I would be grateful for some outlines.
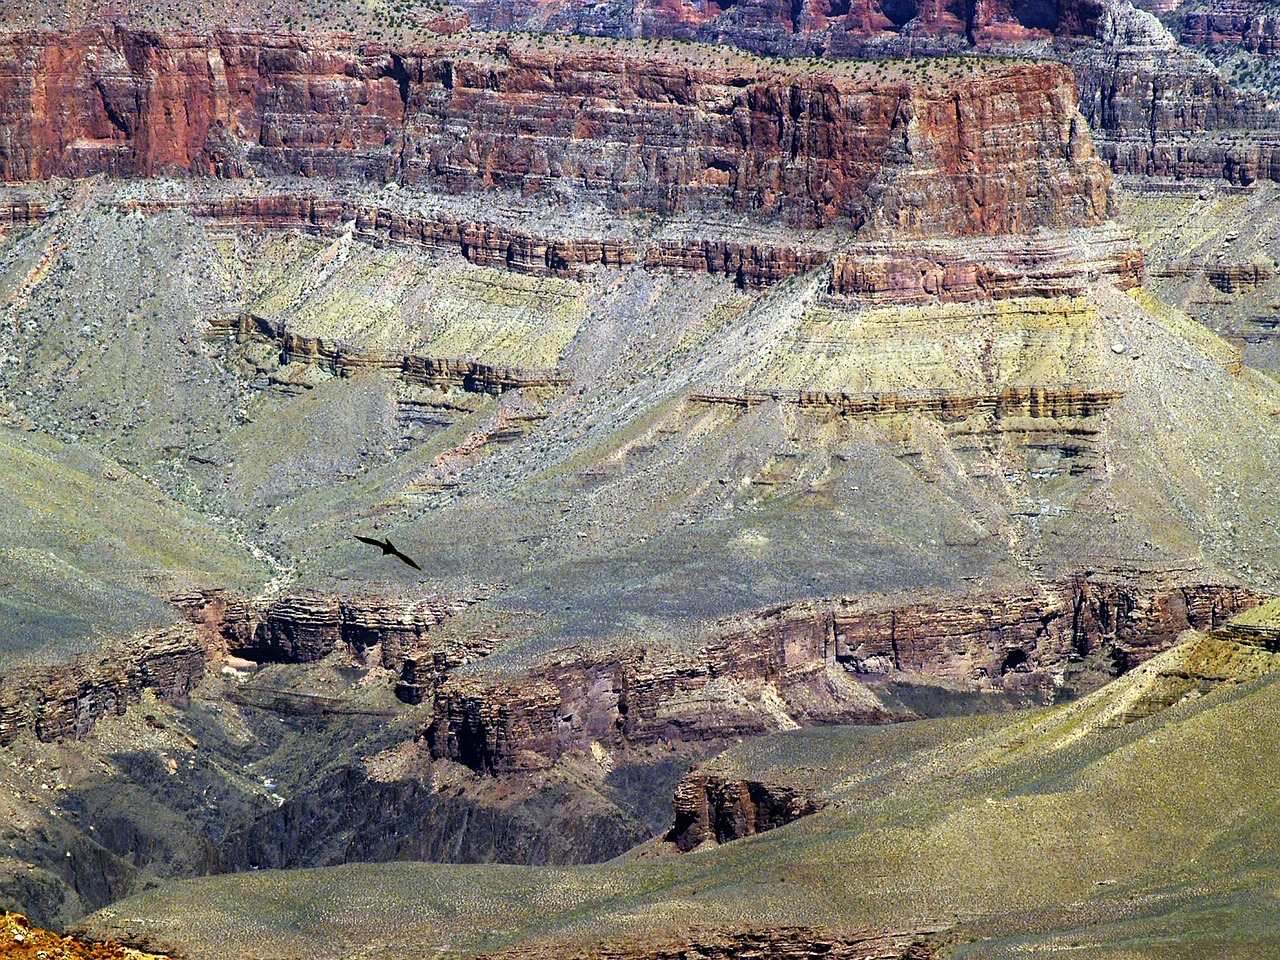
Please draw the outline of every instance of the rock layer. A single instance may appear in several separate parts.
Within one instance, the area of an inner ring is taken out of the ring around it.
[[[684,853],[706,842],[724,843],[774,829],[817,811],[821,806],[817,800],[789,786],[735,778],[725,778],[705,773],[693,773],[682,780],[674,794],[675,824],[668,837]]]
[[[1143,255],[1134,238],[1111,226],[1073,234],[1062,233],[1002,238],[972,243],[941,240],[905,246],[891,242],[862,241],[840,254],[832,264],[831,293],[871,303],[960,302],[1018,297],[1078,296],[1092,280],[1105,277],[1122,290],[1141,285],[1143,278]]]
[[[634,648],[615,655],[567,657],[520,677],[450,676],[437,688],[434,718],[425,733],[434,756],[451,759],[488,774],[546,766],[565,753],[597,745],[613,750],[662,742],[692,742],[757,734],[789,724],[888,722],[910,716],[888,710],[856,680],[904,672],[981,690],[1048,690],[1068,665],[1088,658],[1106,660],[1114,676],[1173,646],[1182,630],[1212,630],[1261,600],[1245,588],[1208,583],[1132,585],[1082,576],[1033,593],[868,610],[856,601],[806,601],[723,622],[718,636],[693,655]]]
[[[184,698],[204,674],[205,650],[190,628],[176,628],[156,634],[136,636],[116,644],[100,659],[15,671],[0,681],[0,745],[11,743],[23,730],[30,730],[38,740],[47,742],[69,738],[84,739],[99,719],[110,714],[123,714],[130,704],[138,701],[144,689],[151,689],[160,697],[173,700]]]
[[[198,628],[205,647],[214,659],[233,656],[257,662],[308,663],[321,660],[343,644],[358,656],[371,652],[385,668],[399,670],[414,656],[421,656],[432,628],[476,602],[475,598],[461,596],[420,599],[373,596],[343,598],[317,594],[292,594],[268,601],[254,601],[219,591],[178,596],[172,600]]]
[[[263,34],[167,35],[119,28],[64,35],[31,32],[0,38],[0,178],[24,180],[107,172],[130,177],[177,172],[236,177],[281,174],[424,183],[452,193],[494,189],[587,198],[623,213],[726,211],[802,227],[876,220],[900,229],[979,235],[1096,224],[1110,211],[1109,183],[1078,114],[1071,73],[1053,62],[990,65],[967,75],[891,80],[855,70],[802,71],[761,60],[718,69],[675,55],[562,47],[548,51],[491,37],[404,51]]]
[[[849,936],[814,928],[774,926],[765,929],[692,929],[675,939],[663,942],[651,935],[643,944],[617,936],[584,948],[573,944],[533,942],[480,956],[481,960],[689,960],[735,960],[751,958],[762,960],[933,960],[939,955],[928,939],[928,931],[913,933],[892,931]]]

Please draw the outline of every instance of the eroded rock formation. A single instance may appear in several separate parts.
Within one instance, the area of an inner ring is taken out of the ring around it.
[[[722,622],[719,635],[693,656],[636,647],[617,654],[564,658],[519,677],[450,676],[437,688],[434,718],[425,732],[434,756],[451,759],[488,774],[543,767],[570,750],[588,750],[593,743],[616,751],[634,744],[692,742],[758,734],[788,724],[891,722],[912,715],[889,710],[856,681],[905,672],[985,690],[1046,690],[1067,665],[1089,657],[1106,660],[1117,675],[1174,644],[1182,630],[1212,630],[1261,599],[1245,588],[1216,584],[1129,584],[1083,576],[1022,596],[990,596],[871,610],[856,601],[806,601]]]
[[[419,599],[376,596],[340,597],[311,593],[293,593],[268,601],[256,601],[219,591],[178,596],[172,600],[198,628],[205,647],[216,660],[229,655],[256,662],[305,663],[319,661],[343,644],[359,657],[371,654],[381,666],[399,671],[413,656],[421,656],[429,630],[476,602],[476,598],[459,596]]]
[[[817,811],[821,805],[819,801],[790,786],[745,779],[723,777],[697,771],[682,780],[674,795],[675,823],[668,837],[684,853],[706,842],[724,843],[774,829]]]
[[[684,960],[695,957],[704,960],[738,960],[743,957],[773,960],[933,960],[938,955],[927,934],[937,931],[868,933],[864,935],[841,935],[815,928],[775,926],[764,929],[693,929],[676,938],[658,942],[652,937],[642,944],[623,937],[614,937],[586,948],[564,943],[527,943],[498,952],[481,955],[482,960]]]
[[[990,239],[977,243],[942,240],[905,245],[886,242],[861,241],[841,253],[832,264],[831,293],[871,303],[958,302],[1016,297],[1078,296],[1091,281],[1104,277],[1123,290],[1143,283],[1143,254],[1133,238],[1115,227],[1109,226],[1075,234],[1063,233]]]
[[[726,211],[807,228],[877,218],[902,230],[983,235],[1100,223],[1110,212],[1109,182],[1080,121],[1070,72],[1054,63],[991,63],[969,73],[891,80],[864,70],[802,70],[762,60],[717,67],[673,52],[601,51],[568,46],[546,50],[489,36],[407,51],[265,34],[170,35],[123,29],[10,35],[0,43],[0,178],[22,180],[108,172],[128,177],[185,172],[231,177],[284,174],[427,184],[452,193],[495,189],[590,199],[620,212]]]
[[[1280,51],[1280,20],[1272,13],[1257,9],[1251,4],[1228,0],[1209,9],[1186,14],[1179,37],[1183,43],[1201,47],[1216,44],[1233,44],[1253,53],[1270,55]]]
[[[176,628],[152,634],[135,636],[113,644],[102,657],[52,666],[13,670],[0,681],[0,746],[11,742],[24,730],[31,730],[40,741],[86,738],[98,720],[109,714],[123,714],[130,704],[138,702],[144,689],[153,690],[161,698],[175,700],[184,698],[204,674],[205,650],[190,628]]]

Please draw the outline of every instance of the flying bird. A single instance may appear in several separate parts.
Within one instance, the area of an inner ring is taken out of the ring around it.
[[[384,540],[380,540],[363,536],[355,535],[355,539],[367,544],[380,547],[384,556],[390,555],[395,557],[416,570],[421,570],[420,566],[410,557],[396,549],[389,539]]]

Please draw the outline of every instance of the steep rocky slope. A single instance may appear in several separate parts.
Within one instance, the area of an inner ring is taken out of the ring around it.
[[[597,48],[475,36],[407,50],[268,34],[191,35],[99,30],[71,34],[10,34],[0,55],[0,91],[6,111],[0,122],[0,178],[24,180],[100,172],[144,176],[180,171],[231,177],[298,174],[426,184],[452,194],[498,188],[589,201],[623,212],[728,211],[795,226],[858,225],[870,218],[896,230],[967,235],[1099,224],[1109,213],[1107,183],[1078,118],[1069,74],[1054,64],[984,64],[896,80],[855,65],[817,69],[735,57],[701,64],[676,47],[642,57],[623,48],[603,57]]]
[[[1246,362],[1275,376],[1280,375],[1280,315],[1276,314],[1280,300],[1276,264],[1280,254],[1280,239],[1273,225],[1277,196],[1273,185],[1265,184],[1246,190],[1146,190],[1134,183],[1126,193],[1122,216],[1138,228],[1148,260],[1148,287],[1204,325],[1239,344]]]
[[[56,524],[17,499],[25,570],[46,554],[74,558],[98,592],[56,586],[61,629],[21,637],[43,660],[0,681],[3,896],[57,925],[160,881],[202,874],[405,859],[563,864],[605,860],[668,831],[676,782],[735,739],[847,722],[874,725],[1068,700],[1158,657],[1188,629],[1210,630],[1279,589],[1271,466],[1280,455],[1277,384],[1244,364],[1241,350],[1144,290],[1144,256],[1123,226],[1066,68],[1049,62],[787,63],[701,46],[462,34],[397,45],[259,31],[152,31],[120,27],[10,34],[0,45],[0,172],[10,179],[0,204],[0,385],[6,429],[64,506]],[[917,884],[891,914],[839,901],[864,926],[832,929],[826,908],[762,891],[768,929],[681,890],[667,914],[667,867],[652,866],[635,888],[666,932],[645,947],[655,955],[757,949],[928,956],[944,904]],[[744,771],[735,781],[685,781],[679,847],[758,833],[820,804]],[[457,876],[476,875],[534,906],[575,908],[631,881],[602,868],[549,874],[576,895],[531,891],[521,871],[418,872],[452,911]],[[463,948],[571,955],[590,926],[527,913],[509,941],[468,924]],[[1094,879],[1063,863],[1041,898],[968,891],[970,919],[1012,902],[1030,912],[1091,890]],[[992,730],[987,720],[955,720],[876,735],[921,766],[924,743]],[[992,11],[965,29],[1024,42],[1076,25],[1014,22]],[[313,897],[292,883],[348,883],[349,871],[270,877],[281,916]],[[283,942],[268,921],[255,952],[310,952],[310,913]],[[181,613],[187,623],[141,634],[104,660],[102,633],[153,624]],[[389,536],[422,570],[385,558],[352,535]],[[933,9],[912,31],[950,43],[952,15]],[[432,907],[413,949],[440,947]],[[9,607],[29,593],[27,573],[0,588]],[[124,599],[119,621],[99,616],[101,594]],[[1119,110],[1116,137],[1142,118]],[[1143,37],[1102,16],[1130,46]]]
[[[336,957],[375,934],[391,955],[411,955],[443,945],[467,955],[653,957],[749,934],[768,944],[768,930],[792,930],[802,956],[861,936],[866,956],[902,956],[913,942],[944,956],[1007,956],[1016,949],[1072,956],[1084,943],[1101,956],[1262,956],[1274,947],[1274,905],[1256,886],[1274,870],[1257,838],[1271,831],[1273,799],[1257,787],[1275,753],[1275,655],[1222,639],[1199,639],[1075,704],[1011,715],[882,727],[792,731],[739,747],[709,768],[763,780],[796,777],[822,792],[823,809],[759,835],[679,856],[547,872],[495,867],[451,868],[423,864],[212,878],[161,888],[93,918],[86,929],[155,945],[167,943],[199,958],[252,947],[271,957],[306,951]],[[1162,708],[1144,715],[1129,708],[1151,692]],[[1172,696],[1153,679],[1193,678]],[[357,919],[341,907],[354,897],[371,904]],[[1206,771],[1189,785],[1186,770]],[[1217,681],[1197,687],[1194,675]]]

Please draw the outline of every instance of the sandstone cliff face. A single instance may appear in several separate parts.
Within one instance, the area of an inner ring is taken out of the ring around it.
[[[674,795],[675,823],[668,837],[684,853],[708,842],[722,843],[758,834],[784,825],[819,810],[820,802],[790,786],[733,778],[725,778],[703,773],[693,773],[682,780]]]
[[[1232,89],[1209,61],[1180,47],[1155,17],[1126,4],[1108,3],[1096,27],[1096,42],[1081,44],[1065,52],[1076,74],[1082,112],[1093,130],[1098,151],[1117,173],[1157,177],[1225,179],[1235,184],[1249,184],[1260,178],[1275,178],[1280,169],[1276,162],[1277,116],[1262,94]]]
[[[1080,122],[1070,73],[1055,63],[993,65],[963,76],[895,81],[854,70],[800,71],[762,60],[720,69],[659,55],[563,47],[547,51],[490,37],[404,52],[259,34],[165,35],[120,29],[6,36],[0,49],[0,178],[23,180],[108,172],[128,177],[177,172],[233,177],[278,174],[404,181],[456,193],[496,189],[589,199],[625,213],[731,212],[805,228],[876,220],[887,228],[978,235],[1095,224],[1110,213],[1109,181]]]
[[[1277,119],[1261,95],[1234,90],[1208,61],[1181,48],[1154,15],[1119,0],[1085,0],[1048,4],[1012,3],[1002,0],[963,3],[938,0],[855,0],[851,2],[759,0],[691,5],[657,1],[615,9],[574,0],[534,3],[511,0],[492,5],[460,0],[476,26],[626,36],[674,37],[711,40],[759,53],[857,58],[932,55],[989,49],[1060,58],[1071,65],[1077,77],[1082,108],[1094,132],[1099,152],[1117,172],[1145,176],[1227,179],[1238,184],[1275,176]],[[1186,15],[1180,39],[1189,48],[1226,43],[1267,56],[1277,48],[1277,19],[1241,3],[1225,2],[1210,10]]]
[[[123,714],[129,705],[138,701],[145,688],[165,699],[180,699],[186,696],[204,674],[204,649],[191,629],[176,628],[159,634],[139,636],[117,644],[102,659],[16,671],[0,680],[0,746],[11,742],[24,730],[31,730],[40,741],[86,738],[99,718],[111,714]]]
[[[1226,2],[1216,8],[1187,14],[1180,35],[1181,42],[1200,47],[1216,44],[1233,44],[1253,53],[1270,55],[1280,51],[1280,20],[1274,14],[1258,10],[1248,3]]]
[[[317,594],[290,594],[271,601],[256,602],[221,591],[178,596],[172,600],[198,628],[205,648],[214,659],[230,655],[257,662],[308,663],[321,660],[343,644],[359,657],[371,653],[384,668],[399,670],[414,656],[421,656],[428,643],[427,634],[434,627],[476,601],[471,597],[412,599],[371,596],[343,598]]]
[[[1182,630],[1212,630],[1261,599],[1246,589],[1215,584],[1144,585],[1080,578],[1026,596],[990,596],[941,604],[924,603],[883,610],[864,610],[855,601],[808,601],[730,620],[697,654],[680,657],[667,651],[636,649],[600,657],[584,655],[551,663],[534,674],[507,679],[453,675],[437,688],[434,718],[424,733],[434,756],[451,759],[488,774],[547,766],[565,753],[598,745],[617,751],[634,744],[692,742],[758,734],[789,724],[890,722],[911,716],[889,710],[855,681],[904,672],[965,685],[974,690],[1046,690],[1055,684],[1055,672],[1087,657],[1106,659],[1116,675],[1173,646]]]

